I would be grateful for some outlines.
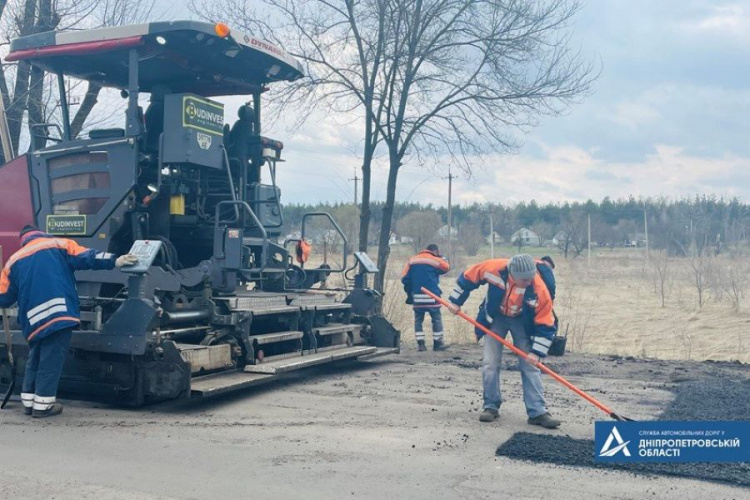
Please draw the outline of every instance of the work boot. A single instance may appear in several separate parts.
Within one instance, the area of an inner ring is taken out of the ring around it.
[[[481,413],[479,417],[479,422],[492,422],[499,417],[499,411],[491,408],[485,408]]]
[[[53,403],[45,410],[33,409],[32,414],[32,418],[42,418],[54,416],[61,414],[63,410],[62,404],[58,403]]]
[[[443,340],[441,339],[439,340],[434,340],[433,346],[433,350],[436,351],[443,351],[448,349],[449,345],[445,344]]]
[[[424,340],[419,340],[417,341],[418,345],[418,351],[422,352],[427,350]]]
[[[537,425],[549,429],[555,429],[561,425],[561,421],[553,418],[551,416],[549,413],[545,413],[536,417],[530,417],[527,422],[531,425]]]
[[[21,392],[21,398],[24,409],[24,413],[27,415],[31,415],[33,406],[34,398],[34,393],[25,393]]]

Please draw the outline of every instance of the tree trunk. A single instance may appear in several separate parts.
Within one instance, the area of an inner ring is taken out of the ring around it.
[[[77,138],[83,128],[85,121],[98,101],[98,96],[102,87],[94,82],[89,82],[85,96],[71,124],[71,136],[73,139]]]
[[[30,138],[34,149],[37,150],[45,147],[47,142],[48,129],[37,128],[33,129],[34,125],[40,124],[45,122],[43,106],[44,86],[44,70],[35,66],[31,68],[27,107],[28,115],[28,123]]]
[[[10,106],[9,92],[6,81],[4,77],[0,76],[0,98],[2,99],[3,105],[4,110],[6,110],[6,114]],[[0,147],[0,159],[1,157],[0,166],[10,160],[5,158],[4,152]],[[11,142],[11,149],[13,146]],[[2,67],[1,63],[0,67]],[[7,113],[6,118],[7,120]]]
[[[23,114],[26,108],[26,103],[28,98],[30,67],[29,63],[25,61],[20,61],[17,67],[17,71],[13,94],[7,112],[7,116],[9,132],[15,153],[18,154],[19,150],[19,144],[23,118]]]
[[[365,135],[366,139],[364,149],[362,171],[362,196],[360,216],[359,241],[359,251],[367,253],[369,236],[369,227],[371,216],[370,199],[372,170],[371,166],[377,144],[377,133],[373,133],[373,124],[368,117],[368,122],[366,126]]]
[[[32,126],[38,124],[47,122],[46,109],[44,98],[45,71],[36,66],[32,66],[30,73],[30,78],[27,107],[29,119],[28,123],[31,140],[34,145],[34,149],[40,149],[46,146],[48,133],[48,129],[37,129],[35,135],[32,131]],[[34,33],[42,33],[51,31],[56,27],[59,22],[59,18],[53,10],[52,5],[52,0],[40,0],[38,7],[38,15],[34,28]]]
[[[362,167],[362,196],[360,214],[359,241],[359,251],[363,252],[367,252],[369,235],[369,225],[371,217],[370,200],[371,178],[371,166],[372,156],[366,153]]]
[[[15,153],[18,154],[19,150],[19,143],[24,111],[26,110],[28,97],[29,85],[29,79],[31,67],[29,63],[25,61],[19,61],[17,66],[16,77],[13,94],[6,112],[7,116],[9,132]],[[29,35],[33,33],[35,18],[35,0],[26,0],[24,4],[23,16],[19,28],[19,36]]]
[[[387,195],[385,204],[383,208],[382,225],[379,239],[378,254],[378,264],[379,272],[376,277],[375,282],[375,289],[383,294],[387,269],[387,264],[390,251],[389,242],[392,224],[393,213],[395,204],[396,187],[398,172],[400,165],[400,157],[394,147],[390,147],[389,160],[390,166],[387,187]]]

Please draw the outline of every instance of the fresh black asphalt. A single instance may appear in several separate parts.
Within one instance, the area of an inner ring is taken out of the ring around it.
[[[594,440],[577,439],[556,435],[520,432],[497,448],[496,454],[513,459],[569,466],[591,467],[599,469],[622,470],[636,474],[678,476],[694,479],[719,482],[739,486],[750,487],[750,463],[677,463],[603,464],[594,462]],[[675,398],[666,410],[660,415],[659,420],[750,420],[750,379],[718,372],[709,376],[704,372],[699,379],[686,379],[675,386]]]

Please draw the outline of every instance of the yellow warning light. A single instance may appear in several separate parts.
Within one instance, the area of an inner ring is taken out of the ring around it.
[[[230,29],[228,25],[224,23],[217,23],[215,26],[215,31],[217,35],[223,38],[225,38],[229,35],[231,30]]]

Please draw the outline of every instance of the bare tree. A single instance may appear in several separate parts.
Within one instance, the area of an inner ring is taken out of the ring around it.
[[[270,104],[280,108],[276,116],[291,116],[284,110],[293,110],[294,123],[301,124],[317,109],[322,109],[326,116],[332,112],[350,121],[351,112],[357,109],[363,130],[363,139],[361,148],[362,164],[362,196],[360,214],[359,251],[367,251],[372,214],[370,201],[371,197],[372,165],[380,139],[378,127],[386,101],[377,97],[377,92],[383,92],[379,81],[386,52],[388,0],[346,0],[342,2],[330,2],[326,0],[262,0],[263,7],[254,8],[248,0],[227,0],[215,1],[191,0],[189,9],[202,18],[213,21],[226,19],[229,12],[236,26],[248,32],[254,33],[282,46],[305,65],[307,77],[280,89],[271,89],[274,97]],[[390,222],[386,231],[390,236]]]
[[[309,78],[300,81],[281,97],[284,104],[302,105],[322,104],[330,111],[349,114],[357,109],[364,127],[363,202],[359,247],[367,243],[370,164],[380,140],[387,152],[389,171],[377,259],[381,270],[375,286],[382,291],[388,257],[388,242],[393,222],[397,176],[408,157],[419,165],[430,159],[449,157],[468,172],[473,158],[484,153],[513,150],[518,146],[507,134],[512,128],[526,129],[536,124],[541,115],[560,113],[572,101],[588,93],[595,75],[592,67],[570,50],[567,29],[580,4],[572,0],[346,0],[338,4],[324,0],[263,0],[268,14],[262,17],[243,0],[224,0],[211,7],[204,1],[193,10],[210,19],[224,18],[229,11],[242,27],[277,41],[307,65]]]
[[[0,25],[7,38],[1,41],[6,44],[13,38],[41,33],[54,30],[89,29],[139,22],[151,17],[155,0],[18,0],[0,3]],[[0,93],[6,106],[9,129],[14,150],[18,152],[25,113],[28,118],[29,133],[36,147],[42,147],[47,143],[46,133],[41,130],[32,135],[32,127],[38,124],[51,122],[59,107],[56,87],[51,78],[45,78],[44,72],[26,61],[20,61],[16,64],[3,65],[3,77],[0,81]],[[71,132],[74,137],[79,133],[97,101],[100,88],[97,84],[90,84],[84,99],[71,124]],[[12,95],[9,89],[9,80],[13,89]]]
[[[740,261],[734,261],[723,269],[722,276],[722,283],[729,297],[733,311],[738,312],[745,294],[747,278],[747,269],[742,266]]]
[[[378,126],[388,152],[389,172],[378,256],[380,268],[386,268],[388,255],[384,247],[392,217],[398,175],[406,157],[413,156],[421,163],[426,157],[437,158],[446,155],[470,173],[471,158],[489,152],[514,150],[517,146],[507,135],[509,129],[533,127],[541,115],[560,113],[570,101],[585,95],[593,80],[593,68],[569,51],[565,31],[579,7],[578,2],[562,0],[508,0],[503,2],[475,0],[404,0],[388,2],[389,31],[386,40],[386,60],[383,66],[380,99],[385,102],[384,112]],[[384,274],[377,276],[376,288],[382,289]]]
[[[411,244],[416,252],[428,245],[435,236],[442,223],[439,215],[433,211],[415,211],[406,215],[398,221],[397,226],[400,235],[411,238]]]
[[[702,308],[707,299],[707,290],[715,271],[713,260],[709,254],[707,248],[699,252],[694,246],[692,251],[686,260],[690,272],[689,275],[691,284],[695,288],[697,295],[698,309]]]
[[[661,308],[666,308],[666,298],[668,290],[668,282],[669,256],[667,250],[657,250],[650,252],[649,257],[653,270],[653,276],[655,289],[659,295],[661,303]]]
[[[359,210],[354,204],[343,204],[333,208],[330,212],[346,236],[349,250],[357,248],[358,244],[357,240],[358,236],[358,228]]]
[[[538,235],[540,239],[539,241],[540,245],[544,245],[554,237],[554,227],[549,223],[542,221],[536,221],[531,225],[530,229]]]
[[[480,228],[477,224],[471,223],[460,225],[458,229],[458,234],[460,243],[466,251],[469,256],[475,256],[478,254],[481,247],[485,242],[484,237]]]
[[[582,210],[577,209],[575,210],[570,210],[562,217],[561,226],[561,230],[558,234],[557,246],[564,254],[565,259],[572,252],[574,257],[579,256],[587,246],[588,242],[587,229],[587,214]]]

